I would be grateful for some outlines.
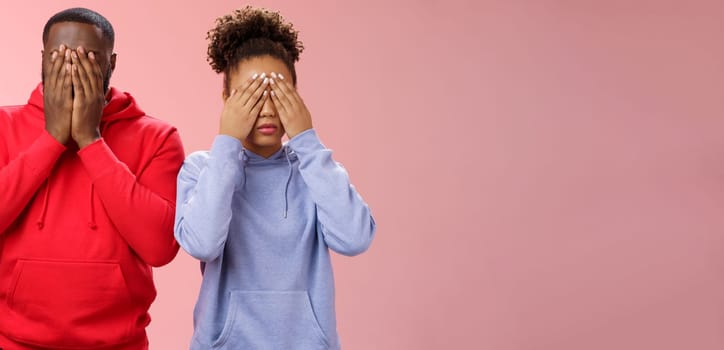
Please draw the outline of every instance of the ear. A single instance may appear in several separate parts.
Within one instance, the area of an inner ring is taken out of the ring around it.
[[[116,66],[117,54],[115,53],[113,53],[110,58],[110,65],[111,71],[114,71]]]
[[[228,77],[226,73],[224,73],[222,83],[222,92],[221,90],[222,103],[225,103],[229,96],[231,91],[228,87]]]
[[[228,87],[227,84],[227,77],[225,74],[222,83],[222,89],[221,93],[222,103],[225,103],[228,98],[229,98],[231,91]]]

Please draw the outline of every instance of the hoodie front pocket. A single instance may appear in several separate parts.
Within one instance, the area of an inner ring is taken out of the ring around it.
[[[11,338],[39,345],[69,347],[90,347],[120,343],[129,336],[132,319],[129,315],[133,308],[131,298],[120,265],[114,262],[91,262],[28,260],[21,259],[17,262],[7,300],[13,322],[18,326],[6,331]]]
[[[329,349],[328,342],[316,318],[307,291],[231,291],[229,305],[223,330],[213,347],[218,349]]]

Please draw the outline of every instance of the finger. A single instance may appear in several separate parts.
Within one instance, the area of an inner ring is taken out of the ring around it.
[[[285,92],[281,87],[282,86],[273,79],[270,83],[272,97],[275,102],[275,105],[283,111],[288,111],[292,110],[294,106],[292,102]]]
[[[253,91],[244,104],[245,108],[252,110],[256,104],[258,104],[260,100],[263,96],[266,90],[269,83],[269,78],[264,78],[260,85]]]
[[[64,65],[61,71],[62,76],[59,80],[61,85],[60,86],[62,95],[66,101],[72,100],[73,96],[73,89],[71,71],[71,64],[66,64],[68,65]]]
[[[43,74],[44,87],[48,92],[54,86],[57,79],[57,68],[60,64],[55,61],[58,55],[58,51],[53,50],[47,60],[44,60],[43,65],[44,65]]]
[[[287,90],[290,92],[289,96],[291,96],[299,106],[304,105],[304,102],[299,93],[297,88],[293,85],[291,81],[285,79],[283,75],[282,74],[278,74],[280,80],[283,86],[286,86]]]
[[[295,105],[299,105],[303,103],[300,96],[298,94],[296,89],[290,82],[286,80],[282,74],[273,74],[275,79],[273,79],[273,84],[278,85],[279,89],[283,92],[291,104]]]
[[[94,73],[94,78],[95,86],[97,90],[95,91],[101,91],[104,87],[103,81],[104,77],[100,65],[96,59],[96,53],[91,51],[87,53],[87,56],[92,69],[88,71]],[[103,90],[102,93],[106,93]]]
[[[62,60],[58,58],[58,61],[62,62],[61,66],[58,71],[54,88],[59,89],[63,87],[64,83],[64,78],[68,73],[68,79],[70,79],[71,66],[70,49],[66,48],[63,54]]]
[[[261,98],[259,99],[255,105],[253,105],[250,111],[250,115],[254,116],[258,116],[269,97],[269,93],[267,90],[263,90]]]
[[[73,64],[71,68],[71,79],[73,87],[73,91],[75,95],[75,98],[80,98],[84,97],[85,93],[85,88],[82,77],[80,76],[79,71],[83,69],[77,64]]]
[[[268,78],[265,72],[259,75],[255,74],[252,78],[254,78],[252,82],[243,89],[239,89],[241,93],[238,98],[241,103],[245,105],[249,105],[249,100],[255,96],[255,100],[250,102],[255,103],[261,95],[262,93],[256,94],[262,86],[268,83]]]
[[[86,51],[82,46],[79,46],[73,56],[75,60],[74,59],[74,64],[79,65],[79,75],[84,85],[84,90],[89,94],[94,94],[97,90],[97,79],[94,78],[95,73],[93,65],[88,58]]]
[[[280,99],[278,94],[273,90],[269,93],[269,95],[279,115],[282,120],[287,114],[287,109]]]
[[[237,99],[241,98],[243,92],[251,88],[252,85],[258,82],[259,77],[260,79],[260,74],[255,73],[254,75],[253,75],[242,84],[238,86],[233,90],[236,91],[237,95],[236,94]]]
[[[51,88],[55,87],[58,79],[59,72],[62,66],[63,62],[62,56],[65,49],[64,45],[61,45],[59,50],[53,50],[50,54],[49,58],[46,63],[45,75],[45,85]],[[59,56],[61,57],[59,60]]]
[[[80,87],[80,95],[84,96],[93,92],[93,88],[88,78],[88,74],[85,69],[85,68],[81,62],[81,55],[77,51],[73,51],[70,55],[73,63],[73,67],[71,76],[73,77],[73,87],[75,90],[76,95],[79,95],[78,91]]]
[[[239,92],[235,89],[232,89],[230,92],[228,97],[226,98],[225,103],[230,103],[236,98],[236,94]]]

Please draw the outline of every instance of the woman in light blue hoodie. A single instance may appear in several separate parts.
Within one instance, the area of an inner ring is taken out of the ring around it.
[[[351,184],[345,169],[332,159],[332,152],[323,145],[313,127],[310,114],[296,91],[295,64],[303,47],[297,39],[298,32],[276,12],[248,7],[217,19],[217,26],[209,31],[208,59],[213,69],[224,76],[224,103],[219,134],[214,140],[210,151],[192,153],[186,160],[179,174],[175,237],[183,249],[202,262],[203,280],[194,315],[194,333],[190,349],[340,349],[340,343],[336,329],[334,283],[329,249],[344,255],[356,255],[368,249],[375,231],[375,224],[369,208]],[[290,138],[286,145],[281,142],[285,134]]]

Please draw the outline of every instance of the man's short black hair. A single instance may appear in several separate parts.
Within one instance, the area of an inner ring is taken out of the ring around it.
[[[114,45],[114,30],[110,22],[105,17],[98,13],[89,9],[83,8],[71,8],[62,11],[52,16],[45,25],[43,32],[43,44],[45,45],[47,42],[50,28],[56,23],[69,22],[83,23],[93,25],[102,30],[103,37],[109,42],[111,49]]]

